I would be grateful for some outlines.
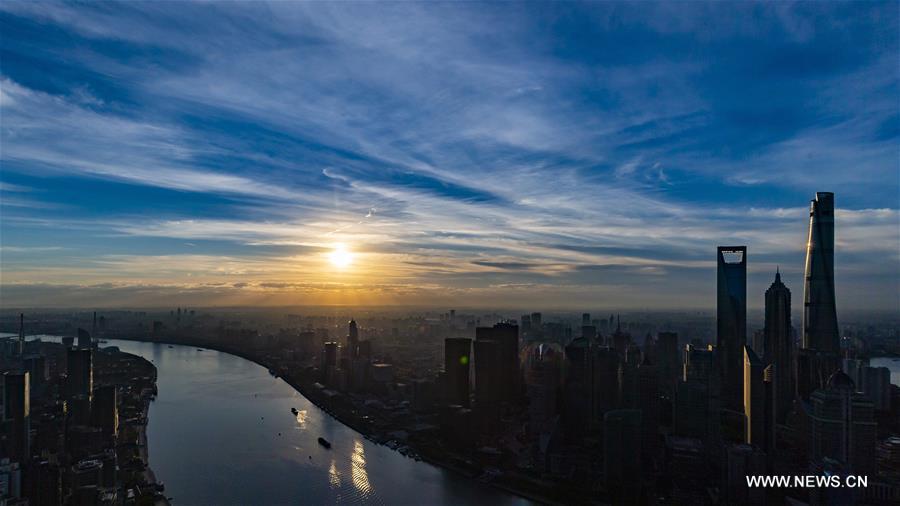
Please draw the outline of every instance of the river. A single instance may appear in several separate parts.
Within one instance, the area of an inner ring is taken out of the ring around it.
[[[388,448],[370,442],[311,403],[282,380],[272,377],[264,367],[230,354],[182,346],[110,339],[104,346],[118,346],[122,351],[145,357],[156,365],[158,372],[158,397],[150,406],[148,430],[149,464],[175,505],[286,504],[376,504],[393,505],[528,504],[526,500],[430,464],[410,459]],[[333,444],[328,450],[316,442],[321,435]],[[292,415],[291,407],[298,409],[298,415]]]

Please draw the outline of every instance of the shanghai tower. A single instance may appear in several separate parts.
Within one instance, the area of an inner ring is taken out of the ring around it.
[[[804,307],[802,337],[802,347],[827,354],[838,354],[840,346],[836,312],[834,278],[834,194],[829,192],[817,192],[816,197],[810,204],[808,240],[804,284]]]

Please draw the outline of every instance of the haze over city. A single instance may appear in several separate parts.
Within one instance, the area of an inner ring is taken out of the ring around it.
[[[791,289],[802,286],[809,202],[817,190],[836,193],[835,279],[839,310],[896,310],[900,304],[897,11],[894,3],[762,4],[334,4],[306,3],[180,5],[177,12],[153,3],[49,4],[2,2],[1,170],[2,306],[406,305],[577,308],[600,304],[621,309],[714,308],[716,245],[747,244],[749,307],[759,309],[777,266]]]

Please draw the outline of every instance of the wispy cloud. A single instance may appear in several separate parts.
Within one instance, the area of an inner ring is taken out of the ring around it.
[[[555,286],[546,297],[568,290],[599,302],[611,293],[628,293],[636,305],[652,290],[657,305],[676,303],[692,292],[700,304],[710,300],[702,280],[716,243],[748,243],[759,276],[780,263],[789,277],[802,266],[806,200],[818,189],[838,193],[839,280],[861,293],[898,269],[897,73],[897,13],[881,4],[752,4],[726,7],[718,4],[444,5],[397,4],[389,6],[306,3],[179,5],[179,14],[155,4],[69,4],[4,2],[0,7],[5,61],[0,89],[4,241],[44,245],[51,236],[75,247],[52,263],[4,254],[4,283],[48,283],[61,276],[82,287],[125,279],[167,286],[189,274],[208,283],[239,278],[246,288],[274,282],[328,281],[320,272],[323,254],[335,241],[351,244],[377,276],[359,273],[341,282],[365,285],[441,286],[483,295],[514,286]],[[886,253],[887,265],[871,263],[865,255]]]

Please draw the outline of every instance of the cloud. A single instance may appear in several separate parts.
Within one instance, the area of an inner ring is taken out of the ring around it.
[[[213,8],[184,4],[177,14],[153,4],[40,4],[5,2],[1,7],[5,61],[0,89],[4,237],[23,245],[64,241],[69,248],[52,261],[4,256],[4,283],[43,283],[61,276],[78,286],[123,280],[168,286],[185,275],[234,290],[319,276],[321,254],[333,241],[351,244],[369,270],[342,282],[401,287],[442,286],[485,297],[498,287],[548,286],[545,299],[573,294],[599,301],[625,291],[636,305],[649,290],[661,306],[682,301],[687,293],[707,303],[711,252],[719,243],[748,243],[755,273],[783,266],[788,277],[801,268],[806,222],[804,203],[818,190],[836,190],[839,200],[837,243],[841,268],[860,277],[840,279],[860,293],[896,288],[878,277],[896,273],[900,190],[896,165],[897,27],[895,10],[879,4],[748,4],[743,6],[642,4],[474,5],[219,4]],[[887,253],[887,265],[868,261],[867,256]],[[858,298],[888,305],[896,296]]]

